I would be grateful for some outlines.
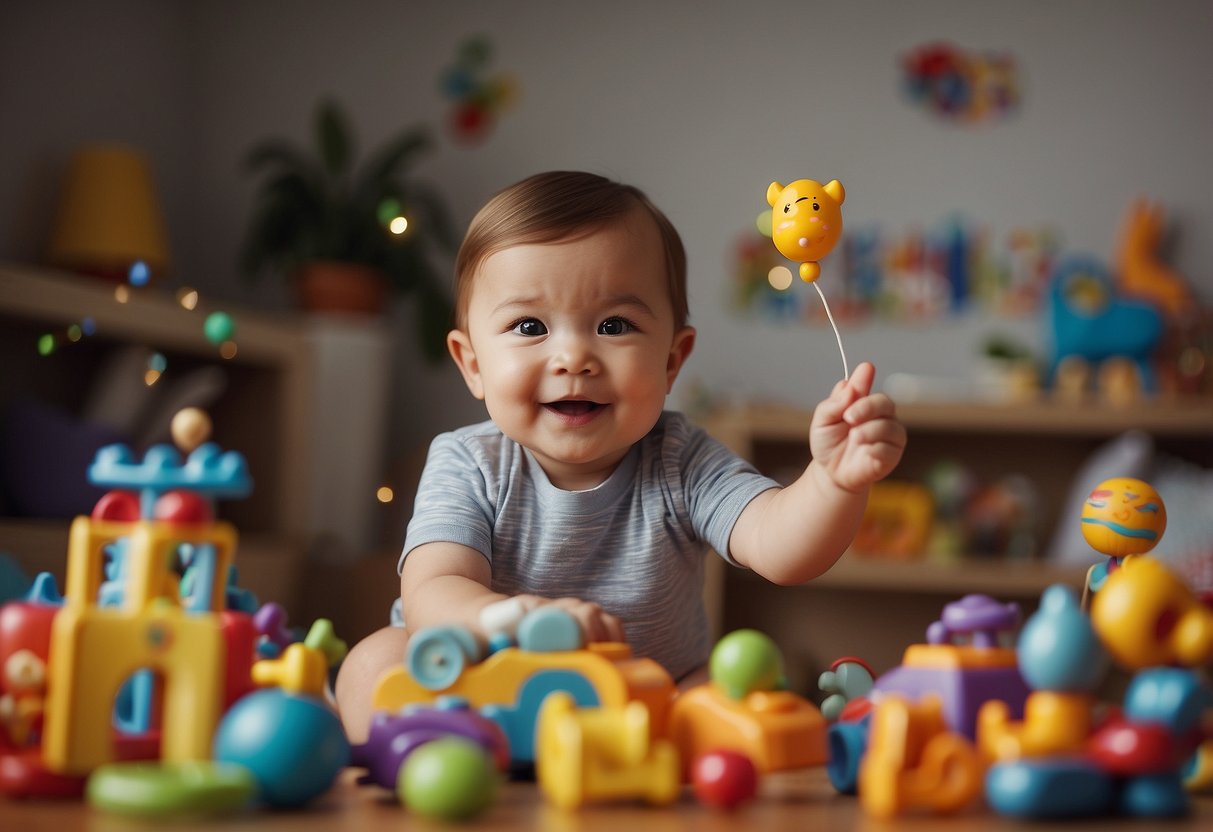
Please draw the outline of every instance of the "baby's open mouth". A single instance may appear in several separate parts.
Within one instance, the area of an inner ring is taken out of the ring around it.
[[[553,410],[562,415],[573,417],[587,415],[605,406],[596,402],[585,400],[564,400],[546,403],[544,406],[549,409]]]

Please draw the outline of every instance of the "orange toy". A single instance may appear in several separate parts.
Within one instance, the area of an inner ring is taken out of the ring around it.
[[[740,699],[729,698],[716,684],[706,684],[686,691],[675,700],[670,717],[670,736],[684,761],[684,774],[689,774],[690,763],[700,754],[723,749],[736,751],[749,757],[759,773],[825,764],[828,758],[827,739],[828,723],[815,705],[797,694],[787,691],[752,691]]]
[[[1125,293],[1157,305],[1172,319],[1178,318],[1191,308],[1191,293],[1183,278],[1161,260],[1159,254],[1165,228],[1165,216],[1161,205],[1139,198],[1132,203],[1126,218],[1118,255],[1118,266],[1120,282]]]
[[[873,713],[868,748],[859,769],[859,792],[861,805],[868,815],[886,820],[911,809],[927,809],[941,814],[960,810],[978,796],[982,788],[983,764],[974,746],[960,734],[949,731],[943,717],[942,704],[938,697],[930,694],[915,704],[898,695],[888,695],[879,700]]]

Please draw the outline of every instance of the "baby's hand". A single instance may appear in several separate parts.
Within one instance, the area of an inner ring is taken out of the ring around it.
[[[851,492],[859,492],[889,474],[900,461],[906,442],[906,428],[896,419],[894,403],[884,394],[870,394],[876,370],[871,363],[865,362],[857,366],[849,381],[840,381],[826,400],[819,404],[814,412],[810,433],[810,446],[813,460],[819,463],[838,487]]]
[[[617,617],[603,610],[599,604],[571,597],[551,599],[533,595],[520,595],[514,597],[524,605],[527,612],[540,606],[553,605],[566,611],[577,621],[587,642],[625,642],[625,637],[622,624]]]

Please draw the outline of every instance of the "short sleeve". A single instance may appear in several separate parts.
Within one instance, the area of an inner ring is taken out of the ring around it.
[[[425,543],[450,542],[468,546],[480,552],[491,561],[492,551],[492,534],[495,512],[493,504],[489,498],[486,474],[470,448],[454,433],[444,433],[436,437],[431,444],[419,484],[412,517],[408,525],[404,547],[398,563],[398,572],[411,551]]]
[[[670,422],[668,439],[677,459],[677,475],[681,481],[681,491],[691,526],[696,536],[704,540],[728,561],[733,562],[728,546],[733,527],[745,507],[760,493],[779,486],[778,482],[758,472],[752,464],[738,456],[701,428],[679,418]]]

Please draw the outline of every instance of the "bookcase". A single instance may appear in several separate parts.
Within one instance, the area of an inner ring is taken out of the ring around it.
[[[253,494],[246,499],[218,504],[217,515],[236,524],[241,536],[236,561],[241,581],[264,601],[276,600],[290,608],[298,602],[298,587],[307,553],[307,511],[312,471],[314,357],[305,322],[292,315],[274,316],[224,307],[236,322],[235,354],[226,358],[204,333],[205,316],[216,308],[203,303],[192,312],[167,294],[154,289],[130,290],[125,301],[118,299],[116,284],[40,267],[0,263],[0,414],[20,400],[34,400],[69,419],[78,414],[89,387],[123,348],[142,346],[163,356],[166,382],[200,368],[214,366],[223,369],[225,388],[209,410],[214,426],[212,438],[226,450],[237,450],[245,456],[254,482]],[[0,504],[0,550],[8,553],[30,574],[47,570],[63,580],[69,518],[40,516],[14,511],[11,500]],[[90,332],[73,342],[62,334],[86,321]],[[55,335],[59,345],[46,355],[39,351],[40,338]],[[85,469],[63,477],[85,479]]]
[[[943,561],[928,557],[911,560],[847,553],[830,571],[805,585],[779,588],[746,571],[715,563],[708,578],[710,606],[719,632],[753,626],[770,634],[783,649],[793,687],[813,691],[818,673],[842,655],[859,655],[880,672],[897,664],[906,645],[923,639],[926,627],[937,618],[944,604],[973,592],[1019,602],[1027,616],[1044,588],[1058,582],[1081,588],[1086,567],[1059,567],[1035,555],[1013,560],[967,555]],[[1094,402],[1068,404],[1045,399],[1023,402],[899,402],[898,414],[910,434],[906,452],[892,478],[920,480],[932,464],[944,457],[960,460],[982,480],[1017,471],[1030,479],[1038,493],[1040,540],[1046,540],[1059,523],[1079,521],[1061,514],[1073,475],[1096,447],[1129,429],[1148,432],[1161,449],[1207,466],[1213,465],[1213,401],[1207,398],[1145,400],[1130,406],[1114,408]],[[774,477],[800,471],[808,463],[811,411],[777,404],[753,403],[718,409],[699,420],[712,435]]]

